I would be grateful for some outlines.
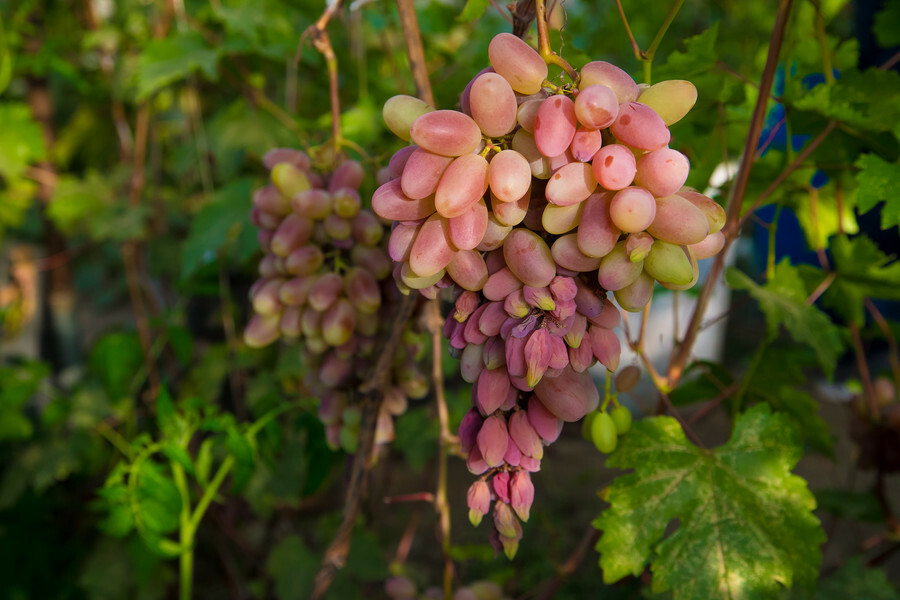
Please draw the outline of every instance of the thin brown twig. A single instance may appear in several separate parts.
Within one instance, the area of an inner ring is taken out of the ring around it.
[[[830,272],[814,291],[809,295],[805,302],[807,306],[812,306],[830,286],[835,280],[837,276],[837,272]]]
[[[632,32],[622,5],[621,0],[616,0],[616,4],[627,35],[631,44],[635,58],[640,61],[643,60],[643,54]]]
[[[423,100],[431,106],[435,106],[435,100],[431,86],[417,17],[413,0],[397,0],[398,11],[407,47],[407,51],[410,67],[416,87],[417,96]]]
[[[760,90],[754,110],[741,162],[727,210],[727,221],[724,247],[716,257],[698,296],[692,317],[685,335],[677,346],[669,365],[667,377],[671,385],[675,385],[680,378],[690,355],[714,289],[723,270],[725,258],[728,250],[740,233],[740,224],[739,217],[755,155],[754,151],[762,129],[769,95],[774,79],[788,18],[793,4],[793,0],[781,0],[770,40],[769,51],[760,86]]]
[[[518,0],[511,10],[511,14],[513,21],[513,34],[522,39],[529,29],[531,22],[536,18],[536,7],[535,0]]]
[[[867,402],[871,416],[876,419],[879,414],[879,409],[865,353],[863,346],[859,326],[855,323],[851,322],[848,324],[851,335],[851,340],[861,381],[863,386],[864,396]]]

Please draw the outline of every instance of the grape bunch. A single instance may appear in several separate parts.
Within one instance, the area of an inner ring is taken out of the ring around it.
[[[666,81],[642,87],[620,68],[599,60],[584,65],[573,82],[559,86],[547,81],[548,65],[525,41],[502,32],[489,45],[490,66],[475,76],[461,94],[459,110],[438,110],[413,97],[397,96],[386,101],[383,113],[388,128],[411,144],[393,154],[388,167],[389,180],[376,189],[371,202],[377,215],[394,222],[388,246],[398,286],[406,293],[414,289],[431,298],[445,288],[454,290],[455,310],[444,331],[461,360],[462,377],[472,384],[472,408],[460,425],[459,437],[470,471],[479,477],[468,490],[469,518],[476,527],[485,515],[492,512],[492,541],[511,558],[516,552],[535,495],[530,473],[539,470],[544,447],[558,438],[563,423],[577,421],[598,408],[600,397],[589,370],[597,361],[610,372],[617,371],[621,347],[614,329],[620,322],[620,312],[607,293],[626,311],[640,311],[650,301],[656,283],[677,290],[690,288],[699,279],[697,260],[711,256],[723,248],[724,211],[715,201],[684,185],[689,172],[689,159],[670,147],[670,126],[682,118],[696,102],[696,88],[688,81]],[[600,413],[601,446],[611,452],[618,434],[627,428],[622,410]]]
[[[303,362],[307,367],[302,382],[305,391],[320,398],[319,415],[325,425],[328,444],[355,453],[362,412],[353,402],[353,392],[371,361],[378,335],[391,321],[389,311],[399,292],[390,282],[392,265],[385,249],[384,226],[372,212],[362,208],[359,188],[366,173],[359,162],[347,159],[328,175],[314,172],[308,154],[288,147],[268,151],[263,160],[270,172],[271,184],[254,192],[251,220],[259,229],[258,240],[265,254],[259,264],[260,279],[251,287],[250,298],[255,314],[246,328],[244,340],[251,347],[263,347],[281,338],[302,343]],[[421,398],[427,393],[428,383],[415,362],[420,349],[419,335],[409,325],[392,366],[392,384],[385,392],[376,427],[376,444],[393,440],[393,417],[406,411],[408,398]]]

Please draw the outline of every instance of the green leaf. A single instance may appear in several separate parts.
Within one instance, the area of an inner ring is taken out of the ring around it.
[[[872,239],[866,236],[858,236],[851,238],[840,236],[832,240],[831,251],[836,278],[823,297],[824,303],[847,321],[851,321],[862,327],[865,323],[864,299],[869,298],[900,301],[900,262],[896,261],[896,256],[884,255]]]
[[[229,451],[235,459],[235,464],[233,474],[233,488],[236,493],[244,488],[252,476],[255,468],[255,455],[254,448],[250,441],[247,437],[239,433],[236,429],[233,428],[228,431],[226,442],[227,447]]]
[[[234,246],[234,256],[239,261],[243,261],[257,250],[256,233],[249,220],[253,181],[245,178],[234,181],[217,191],[210,200],[192,219],[189,234],[182,252],[182,278],[187,279],[201,267],[214,261],[219,251]]]
[[[819,582],[814,593],[806,593],[798,591],[790,596],[791,600],[900,600],[900,595],[895,587],[891,584],[883,570],[866,568],[861,557],[852,557],[837,571]]]
[[[884,48],[900,45],[900,1],[896,0],[885,1],[883,10],[876,14],[874,25],[872,29],[879,44]]]
[[[827,118],[841,121],[849,125],[870,131],[883,132],[892,131],[900,117],[900,103],[895,102],[900,93],[900,73],[871,68],[863,72],[848,69],[835,81],[819,85],[809,90],[796,87],[786,98],[795,108],[815,112]]]
[[[193,475],[195,471],[193,462],[187,450],[171,440],[166,440],[161,445],[161,452],[171,461],[180,465],[188,473]]]
[[[701,33],[684,40],[684,51],[674,51],[668,56],[665,64],[657,68],[654,77],[654,81],[660,81],[672,78],[678,78],[692,80],[698,76],[704,75],[712,71],[717,59],[716,44],[718,40],[719,23],[717,22]]]
[[[138,67],[138,89],[137,100],[141,101],[170,84],[187,77],[192,73],[200,71],[211,81],[217,80],[217,65],[220,53],[218,49],[207,46],[202,36],[193,30],[162,39],[150,41],[144,48],[139,58]]]
[[[457,21],[468,23],[473,21],[482,17],[490,4],[489,0],[467,0],[463,10],[457,18]]]
[[[733,289],[746,290],[758,301],[761,310],[765,313],[769,338],[774,340],[780,326],[784,325],[794,340],[812,347],[826,375],[830,378],[833,374],[836,363],[843,346],[838,329],[825,314],[815,307],[806,305],[807,291],[796,268],[785,259],[777,265],[773,277],[762,286],[758,285],[746,275],[731,267],[726,274],[726,281]]]
[[[137,333],[110,333],[99,340],[94,347],[90,359],[91,368],[102,377],[109,394],[112,398],[117,399],[127,395],[133,377],[143,364],[143,355]]]
[[[617,478],[604,496],[611,505],[593,524],[604,532],[597,545],[605,583],[614,582],[628,575],[640,575],[648,561],[652,565],[654,593],[672,589],[676,600],[722,598],[737,600],[770,599],[782,586],[809,585],[817,578],[820,556],[818,547],[825,537],[814,514],[815,501],[802,478],[790,473],[803,452],[796,431],[788,419],[759,404],[737,418],[730,442],[709,452],[689,443],[676,419],[668,417],[647,418],[636,423],[607,461],[607,466],[635,471]],[[680,525],[670,536],[664,537],[671,522],[677,519]]]
[[[279,600],[303,600],[309,597],[315,575],[318,568],[318,557],[307,548],[302,538],[292,535],[281,540],[272,550],[266,562],[266,570],[273,579],[275,595]]]
[[[13,69],[13,56],[8,44],[8,40],[2,20],[2,15],[0,15],[0,94],[3,93],[11,81]]]
[[[179,525],[179,515],[181,508],[181,497],[173,481],[165,475],[161,466],[149,460],[144,460],[140,464],[135,475],[138,479],[136,483],[131,483],[135,491],[135,519],[139,522],[142,533],[157,534],[166,534],[176,530]]]
[[[885,203],[882,208],[881,221],[882,230],[900,224],[900,199],[896,192],[900,187],[900,165],[886,162],[874,154],[864,154],[854,163],[862,170],[855,176],[858,185],[857,202],[860,213],[865,213],[872,209],[881,202]]]
[[[23,413],[23,409],[38,391],[40,386],[49,373],[49,367],[43,363],[29,362],[22,365],[4,367],[0,367],[0,441],[17,440],[24,440],[30,438],[34,429],[31,420]]]

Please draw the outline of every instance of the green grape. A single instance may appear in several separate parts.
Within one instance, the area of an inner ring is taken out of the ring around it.
[[[592,424],[594,420],[599,413],[594,411],[587,414],[582,421],[582,430],[581,432],[584,439],[588,441],[592,441],[592,437],[591,433],[592,429]]]
[[[632,416],[629,410],[623,406],[617,406],[609,413],[615,425],[617,431],[619,435],[625,434],[630,430],[632,422]]]
[[[617,443],[617,427],[611,416],[605,412],[599,412],[593,420],[591,424],[591,438],[594,444],[600,452],[606,453],[610,453],[615,450]]]
[[[339,436],[340,446],[347,452],[353,455],[356,451],[358,446],[358,428],[351,428],[345,425],[340,428]]]

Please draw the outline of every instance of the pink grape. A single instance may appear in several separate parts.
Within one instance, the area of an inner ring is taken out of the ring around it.
[[[676,194],[690,202],[703,212],[708,222],[710,234],[720,231],[725,224],[726,216],[724,209],[717,202],[689,187],[684,187]]]
[[[321,267],[324,262],[324,254],[319,246],[313,245],[306,245],[293,250],[286,258],[284,264],[285,269],[290,273],[296,275],[308,275],[314,273]]]
[[[500,137],[512,131],[516,124],[517,105],[515,94],[506,79],[497,73],[486,73],[479,76],[473,83],[470,91],[469,102],[472,117],[479,126],[484,134],[490,137]]]
[[[590,129],[580,125],[577,129],[570,146],[570,151],[575,159],[582,162],[590,162],[601,148],[603,143],[602,132],[598,129]]]
[[[328,187],[328,191],[333,194],[339,190],[347,188],[355,190],[359,188],[363,181],[365,176],[365,172],[363,167],[358,161],[352,160],[346,160],[337,167],[331,176]]]
[[[284,216],[289,214],[291,210],[291,205],[288,198],[285,198],[278,189],[273,185],[268,185],[255,191],[252,198],[253,205],[262,211],[280,216]]]
[[[637,159],[634,183],[646,189],[656,197],[667,196],[674,194],[682,187],[687,179],[690,169],[689,160],[681,153],[668,147],[650,152]]]
[[[318,277],[310,289],[308,299],[308,304],[313,310],[321,312],[327,310],[339,297],[343,289],[343,281],[340,275],[332,272],[328,272]]]
[[[439,110],[423,114],[413,121],[410,130],[411,139],[414,143],[428,151],[446,156],[460,156],[473,152],[481,142],[481,130],[472,118],[460,112],[451,110]]]
[[[495,73],[493,67],[486,67],[480,71],[468,82],[460,96],[460,109],[467,115],[472,116],[470,102],[471,88],[477,78],[484,73]]]
[[[474,203],[462,214],[448,220],[450,241],[454,247],[460,250],[472,250],[480,244],[487,230],[488,214],[487,206],[482,198]]]
[[[559,376],[554,378],[544,377],[535,387],[535,395],[544,407],[555,416],[563,421],[570,422],[578,421],[588,413],[596,409],[599,404],[599,394],[590,375],[586,372],[582,373],[575,373],[569,366],[562,370]]]
[[[282,304],[279,298],[279,290],[285,280],[281,278],[276,278],[265,281],[253,290],[251,297],[251,302],[255,312],[262,315],[271,315],[280,312],[282,308]]]
[[[702,211],[690,202],[678,195],[663,196],[656,199],[656,215],[653,221],[647,229],[649,233],[658,239],[674,244],[696,244],[702,242],[709,233],[709,225]]]
[[[629,75],[622,69],[605,61],[595,61],[587,63],[582,69],[580,85],[583,90],[592,85],[601,84],[611,89],[615,94],[619,104],[635,101],[638,97],[640,92],[639,87]]]
[[[620,307],[625,310],[631,312],[640,312],[650,300],[655,285],[655,281],[652,277],[642,271],[641,274],[630,284],[614,292],[615,298]]]
[[[488,279],[488,274],[487,267],[482,256],[479,252],[472,250],[461,250],[456,252],[451,261],[446,267],[447,272],[454,281],[465,290],[476,292],[482,290]]]
[[[619,101],[614,90],[600,83],[581,88],[575,99],[575,111],[578,121],[587,128],[594,129],[601,129],[609,127],[615,120],[619,110]]]
[[[551,157],[562,154],[569,146],[575,134],[577,124],[575,113],[574,102],[565,95],[555,95],[544,100],[539,109],[535,119],[534,132],[535,142],[539,150],[544,156]]]
[[[488,172],[489,166],[485,158],[476,154],[465,154],[455,159],[445,170],[438,184],[435,196],[435,208],[443,217],[450,218],[461,215],[473,204],[483,196],[488,187]]]
[[[490,188],[493,195],[502,202],[515,202],[526,194],[531,184],[531,170],[528,160],[520,153],[511,149],[506,149],[493,156],[490,162],[488,174]]]
[[[413,152],[418,149],[418,146],[410,145],[396,151],[392,156],[388,164],[388,171],[391,179],[396,179],[401,177],[406,164]]]
[[[535,287],[543,287],[549,285],[556,273],[556,267],[550,249],[541,237],[528,229],[516,228],[507,236],[503,245],[503,251],[506,262],[513,274],[525,284]]]
[[[372,206],[375,213],[386,220],[413,221],[428,217],[435,212],[434,198],[430,196],[419,200],[411,200],[402,193],[400,179],[394,179],[376,189],[372,199]]]
[[[418,98],[406,95],[398,95],[390,98],[384,103],[382,115],[387,126],[397,136],[406,141],[410,141],[411,137],[410,129],[414,120],[423,114],[434,111],[434,108]]]
[[[711,233],[702,241],[689,246],[694,254],[696,259],[699,260],[712,257],[724,248],[725,239],[724,234],[720,231],[717,232]]]
[[[503,225],[512,227],[522,222],[527,214],[531,195],[527,193],[517,201],[513,202],[492,202],[492,213],[496,220]]]
[[[373,213],[368,210],[362,210],[353,218],[352,226],[353,237],[361,244],[368,246],[376,246],[381,240],[384,235],[384,228]]]
[[[585,202],[580,224],[577,231],[577,241],[579,249],[587,256],[598,257],[604,256],[612,250],[622,232],[612,221],[609,208],[613,195],[609,192],[599,192],[591,195]]]
[[[523,129],[519,129],[514,135],[512,142],[512,149],[518,152],[525,157],[529,164],[532,176],[539,179],[547,179],[551,174],[548,158],[541,153],[536,144],[534,136]]]
[[[653,151],[664,147],[670,142],[670,133],[664,121],[650,108],[637,102],[630,102],[620,106],[619,112],[615,122],[610,127],[610,131],[618,141],[628,146],[642,150]]]
[[[565,206],[580,203],[589,197],[597,187],[597,182],[594,178],[590,163],[572,162],[562,167],[551,176],[547,184],[545,194],[548,201],[558,206]]]
[[[412,246],[421,224],[414,224],[410,222],[398,222],[391,233],[389,240],[388,249],[391,259],[397,262],[407,262]]]
[[[333,305],[324,312],[321,323],[322,332],[322,336],[325,342],[334,347],[339,346],[349,341],[353,333],[356,323],[355,311],[347,298],[339,298]]]
[[[522,281],[517,277],[509,267],[505,267],[491,274],[488,279],[482,291],[484,295],[488,300],[495,301],[502,301],[509,295],[515,291],[521,289],[523,285]]]
[[[623,189],[633,183],[636,172],[636,160],[634,155],[627,147],[620,144],[611,144],[601,148],[593,158],[592,163],[593,173],[599,184],[605,189],[615,191]]]
[[[304,171],[308,171],[312,165],[309,157],[305,152],[292,148],[275,148],[267,152],[263,157],[263,163],[266,168],[271,170],[276,164],[283,162],[287,162]]]
[[[629,259],[625,249],[625,241],[617,243],[613,250],[600,260],[598,271],[598,282],[605,290],[612,291],[620,290],[634,282],[643,270],[642,262],[634,262]]]
[[[503,245],[504,241],[512,230],[512,227],[505,225],[496,219],[493,213],[488,213],[488,221],[484,236],[481,243],[475,248],[480,251],[488,251],[496,249]]]
[[[632,186],[624,189],[615,194],[610,204],[610,216],[614,225],[624,232],[635,232],[645,230],[654,220],[656,209],[656,203],[651,193],[639,187]]]
[[[312,221],[299,215],[288,215],[281,223],[275,232],[275,234],[271,241],[271,251],[276,255],[284,257],[297,248],[306,244],[310,239],[312,232]]]
[[[409,263],[411,269],[418,277],[427,278],[443,270],[450,262],[456,252],[449,240],[449,226],[446,219],[435,213],[422,224],[411,249]]]
[[[401,189],[406,196],[411,199],[421,199],[434,194],[443,173],[454,159],[429,152],[421,148],[417,148],[409,157],[404,167],[401,179]]]
[[[534,130],[535,119],[538,111],[543,102],[543,98],[528,100],[520,104],[517,111],[517,121],[522,128],[526,131],[533,134]]]
[[[554,260],[559,266],[572,271],[579,272],[587,272],[592,271],[598,268],[601,259],[590,257],[584,254],[579,250],[577,242],[577,234],[571,233],[560,237],[554,242],[551,248],[551,252]]]
[[[551,174],[555,173],[560,169],[565,166],[576,161],[575,157],[570,148],[567,148],[562,154],[550,157],[547,158],[549,169]]]
[[[491,64],[497,72],[507,80],[515,91],[524,94],[534,94],[540,91],[542,85],[548,74],[548,67],[546,63],[536,51],[521,39],[510,33],[501,33],[494,36],[489,45],[488,51]]]

